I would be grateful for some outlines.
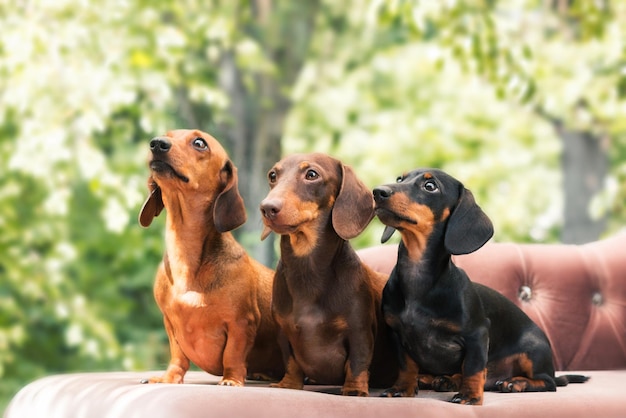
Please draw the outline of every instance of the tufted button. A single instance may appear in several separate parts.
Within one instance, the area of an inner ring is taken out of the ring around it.
[[[518,298],[522,301],[527,302],[531,300],[532,296],[532,291],[530,287],[525,285],[519,288],[518,294]]]
[[[602,294],[598,291],[599,292],[595,292],[592,297],[592,304],[596,306],[599,306],[603,304],[603,298]]]

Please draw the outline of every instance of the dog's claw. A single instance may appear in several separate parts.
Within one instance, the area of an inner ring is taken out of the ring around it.
[[[394,398],[406,397],[410,396],[406,394],[403,390],[396,388],[389,388],[382,392],[379,396],[380,397],[387,397]],[[416,395],[417,393],[417,389],[415,393]]]
[[[149,383],[149,379],[144,378],[140,380],[140,384],[147,384]]]
[[[480,398],[472,398],[467,396],[460,393],[455,394],[450,401],[452,403],[467,405],[482,405],[482,399]]]
[[[243,386],[243,383],[238,382],[234,380],[228,379],[224,379],[219,382],[218,381],[218,385],[223,386],[227,386],[231,387],[238,386]]]
[[[497,381],[495,384],[497,388],[499,388],[500,392],[506,393],[519,392],[520,390],[516,388],[514,382],[501,381]]]

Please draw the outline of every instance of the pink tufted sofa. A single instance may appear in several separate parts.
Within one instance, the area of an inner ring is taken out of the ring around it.
[[[462,406],[445,402],[453,394],[421,391],[416,398],[392,399],[378,398],[379,390],[372,390],[369,398],[338,397],[339,387],[308,386],[302,391],[268,388],[266,383],[249,382],[242,389],[216,386],[219,378],[202,372],[189,372],[183,385],[141,385],[139,380],[160,372],[119,372],[58,375],[41,378],[23,388],[12,400],[5,413],[5,417],[212,417],[389,417],[495,417],[512,416],[535,417],[626,417],[626,233],[611,238],[581,246],[490,243],[475,253],[457,257],[455,262],[467,271],[472,279],[493,287],[518,304],[546,332],[552,343],[557,370],[581,372],[592,377],[589,382],[559,388],[556,393],[530,393],[516,394],[486,393],[483,406]],[[359,250],[361,257],[375,269],[388,273],[395,263],[396,246],[388,245]]]

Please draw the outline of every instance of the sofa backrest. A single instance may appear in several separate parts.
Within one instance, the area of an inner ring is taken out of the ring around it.
[[[489,243],[474,253],[453,257],[454,262],[466,271],[473,281],[484,284],[500,292],[519,306],[547,335],[553,347],[556,370],[583,370],[626,369],[626,233],[614,237],[583,245]],[[375,270],[388,274],[394,266],[397,258],[397,245],[382,245],[358,250],[362,259]]]

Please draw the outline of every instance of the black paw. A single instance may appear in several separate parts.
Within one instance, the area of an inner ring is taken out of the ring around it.
[[[402,397],[402,392],[393,388],[389,388],[391,389],[387,389],[380,394],[380,397]]]
[[[455,394],[450,401],[452,403],[467,405],[482,405],[482,398],[468,396],[460,393]]]
[[[380,394],[380,397],[392,397],[396,398],[401,397],[407,397],[416,396],[418,392],[417,386],[416,388],[412,393],[408,393],[408,391],[397,388],[392,387],[392,388],[387,389]]]
[[[440,392],[448,392],[457,391],[460,389],[456,383],[448,376],[439,376],[434,378],[431,385],[433,390]]]
[[[498,381],[494,384],[498,390],[503,393],[515,393],[524,392],[527,386],[527,382],[522,380],[518,381],[513,380],[511,381]]]

